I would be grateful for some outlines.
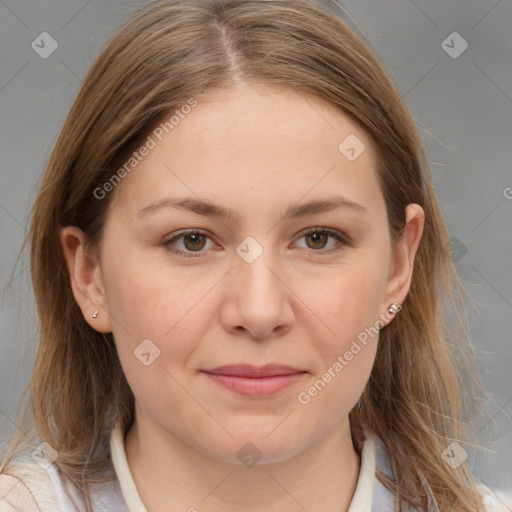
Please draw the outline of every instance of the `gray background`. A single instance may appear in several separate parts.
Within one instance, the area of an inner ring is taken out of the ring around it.
[[[421,130],[434,179],[435,188],[452,240],[457,267],[473,302],[468,315],[472,338],[477,349],[484,383],[492,396],[490,419],[474,418],[480,432],[476,440],[488,449],[475,456],[473,471],[483,482],[496,489],[512,491],[512,345],[511,340],[512,320],[512,169],[512,4],[511,0],[353,0],[340,2],[378,49],[379,54],[396,77],[402,93]],[[13,267],[25,234],[28,215],[43,169],[64,119],[85,74],[102,45],[119,23],[145,2],[84,0],[0,0],[0,145],[0,299],[0,441],[5,441],[14,428],[16,401],[29,376],[35,345],[35,316],[26,252]],[[43,32],[48,32],[59,44],[55,52],[43,60],[30,45]],[[465,41],[469,47],[457,57]],[[449,35],[456,31],[463,39]],[[12,275],[14,282],[6,287]]]

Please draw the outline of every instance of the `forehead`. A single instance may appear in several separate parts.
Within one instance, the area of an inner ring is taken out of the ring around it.
[[[231,89],[212,92],[196,99],[196,106],[177,112],[169,112],[149,134],[142,145],[152,146],[116,188],[115,195],[120,207],[141,211],[149,202],[167,196],[194,196],[214,202],[229,202],[234,209],[248,207],[262,209],[272,204],[295,203],[303,198],[309,200],[338,193],[358,202],[371,202],[380,193],[376,177],[376,164],[373,144],[366,132],[339,110],[318,98],[289,90],[239,85]]]

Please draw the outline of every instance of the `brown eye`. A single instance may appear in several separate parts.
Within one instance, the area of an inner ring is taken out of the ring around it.
[[[163,241],[162,244],[168,251],[184,256],[197,257],[206,256],[206,251],[205,247],[211,238],[206,234],[196,230],[188,230],[190,231],[183,232],[173,237]]]
[[[192,251],[199,250],[203,249],[206,243],[206,238],[203,234],[194,233],[192,234],[184,235],[183,237],[184,245],[186,249]]]
[[[315,228],[310,228],[306,231],[302,233],[301,238],[305,240],[305,249],[309,249],[311,253],[318,253],[318,255],[334,253],[339,251],[347,247],[351,247],[352,243],[348,237],[338,231],[327,228],[322,228],[319,227]],[[336,240],[338,243],[327,245],[330,238]]]
[[[314,232],[309,234],[305,235],[306,240],[310,240],[311,242],[310,248],[313,249],[323,249],[327,243],[329,236],[323,232]]]
[[[334,253],[352,245],[350,239],[338,231],[326,228],[311,228],[303,233],[300,238],[305,240],[306,246],[302,249],[306,249],[313,253],[318,253],[318,255]],[[177,234],[173,237],[163,241],[162,244],[168,251],[186,257],[202,257],[208,255],[208,249],[213,247],[206,247],[209,241],[213,244],[211,237],[207,234],[196,230],[191,230]],[[329,239],[333,239],[338,242],[328,247]]]

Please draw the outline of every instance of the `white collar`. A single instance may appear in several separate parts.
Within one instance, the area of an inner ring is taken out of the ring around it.
[[[348,510],[348,512],[371,512],[372,507],[376,468],[376,453],[375,438],[373,434],[366,430],[361,456],[360,470],[355,492]]]
[[[119,424],[113,429],[110,441],[111,457],[121,490],[129,512],[148,512],[141,500],[130,471],[127,461],[124,443],[124,436]],[[365,431],[366,435],[361,456],[361,460],[360,471],[354,495],[348,510],[348,512],[371,512],[376,468],[375,443],[374,435]]]
[[[119,423],[116,423],[111,436],[110,443],[111,457],[121,490],[129,512],[148,512],[141,500],[136,487],[128,465],[126,455],[124,443],[124,434]]]

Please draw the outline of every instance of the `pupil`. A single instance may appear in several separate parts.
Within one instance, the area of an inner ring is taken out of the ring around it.
[[[309,235],[313,240],[313,243],[316,244],[321,242],[321,239],[325,237],[327,235],[323,234],[317,233],[313,233]]]
[[[203,235],[193,234],[191,234],[187,236],[186,240],[191,241],[192,248],[202,248],[200,243],[198,246],[198,242],[200,242],[200,237]]]

